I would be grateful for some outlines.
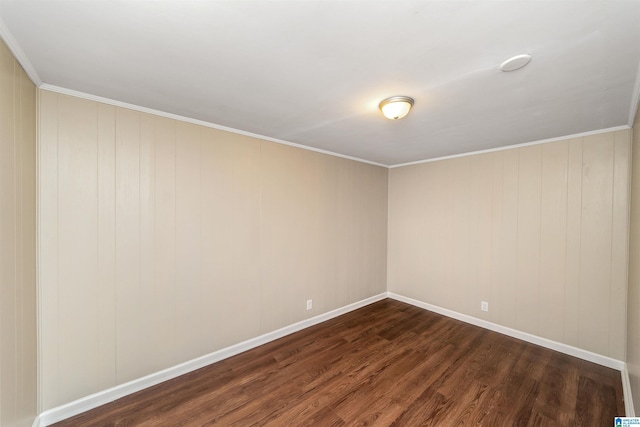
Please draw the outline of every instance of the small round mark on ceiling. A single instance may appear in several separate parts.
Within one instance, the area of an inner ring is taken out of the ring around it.
[[[508,72],[517,70],[522,68],[528,64],[532,60],[532,56],[528,54],[522,54],[510,58],[503,62],[500,66],[500,70],[504,72]]]

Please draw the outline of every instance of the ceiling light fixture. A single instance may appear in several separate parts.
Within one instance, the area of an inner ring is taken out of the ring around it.
[[[412,98],[405,96],[394,96],[384,100],[380,102],[379,107],[385,117],[389,119],[396,120],[402,118],[408,114],[414,104],[414,100]]]

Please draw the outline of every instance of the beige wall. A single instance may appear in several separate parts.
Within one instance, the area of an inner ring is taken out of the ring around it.
[[[42,411],[70,401],[385,291],[386,265],[387,169],[54,93],[40,91],[39,202],[40,247]],[[306,299],[313,299],[313,310],[306,311]]]
[[[0,426],[31,426],[36,415],[37,398],[36,381],[37,336],[36,325],[36,253],[35,248],[36,152],[36,89],[2,40],[0,40]]]
[[[624,130],[604,134],[391,169],[389,189],[388,290],[425,302],[620,360],[625,360],[628,217],[631,131]],[[480,311],[481,300],[489,302],[489,313]]]
[[[636,115],[633,130],[633,168],[631,186],[631,211],[629,257],[629,280],[627,310],[627,363],[630,379],[634,406],[636,414],[640,414],[640,108]]]

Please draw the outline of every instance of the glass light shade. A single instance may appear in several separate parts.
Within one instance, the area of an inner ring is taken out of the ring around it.
[[[402,118],[408,114],[410,110],[414,103],[414,99],[404,96],[395,96],[384,100],[380,103],[379,107],[385,117],[389,119],[396,120]]]

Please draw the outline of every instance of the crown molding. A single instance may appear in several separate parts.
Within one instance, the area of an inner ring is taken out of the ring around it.
[[[44,83],[39,85],[40,89],[93,101],[146,113],[229,132],[314,152],[390,169],[469,156],[506,150],[584,137],[622,130],[629,130],[631,126],[625,125],[590,131],[534,141],[451,155],[392,165],[387,165],[363,159],[308,146],[241,130],[179,115],[136,105],[91,94]],[[638,87],[633,99],[638,101],[640,94],[640,84],[637,84]],[[632,116],[635,117],[635,109]],[[640,83],[640,73],[638,81]],[[638,105],[636,101],[636,110]]]
[[[499,147],[488,149],[469,152],[453,155],[434,158],[394,165],[389,166],[390,169],[432,162],[469,156],[500,151],[536,145],[583,137],[622,130],[628,130],[632,126],[624,125],[609,128],[590,131],[580,133],[557,137],[535,141],[517,144]]]
[[[2,38],[16,59],[34,84],[38,87],[42,85],[42,81],[37,72],[17,42],[0,16],[0,38]]]
[[[132,104],[57,86],[44,83],[37,85],[40,89],[133,110],[216,129],[293,147],[305,150],[390,169],[450,159],[494,152],[583,137],[622,130],[627,130],[631,128],[640,102],[640,67],[632,100],[630,115],[630,124],[568,135],[540,140],[457,154],[392,165],[388,165],[304,145],[288,141],[270,137],[204,121]],[[4,37],[2,30],[2,21],[0,21],[0,35]],[[33,76],[28,72],[29,76],[34,80]],[[36,72],[35,76],[39,79]]]
[[[381,167],[388,168],[388,166],[383,164],[367,160],[308,146],[241,130],[209,122],[149,108],[112,99],[94,95],[45,83],[39,86],[40,89],[93,101],[124,108],[189,123],[250,137],[319,153],[332,156]]]
[[[634,122],[636,114],[637,114],[638,108],[640,101],[640,64],[638,64],[638,70],[634,87],[632,94],[631,101],[629,117],[628,123],[629,127],[633,127]]]

